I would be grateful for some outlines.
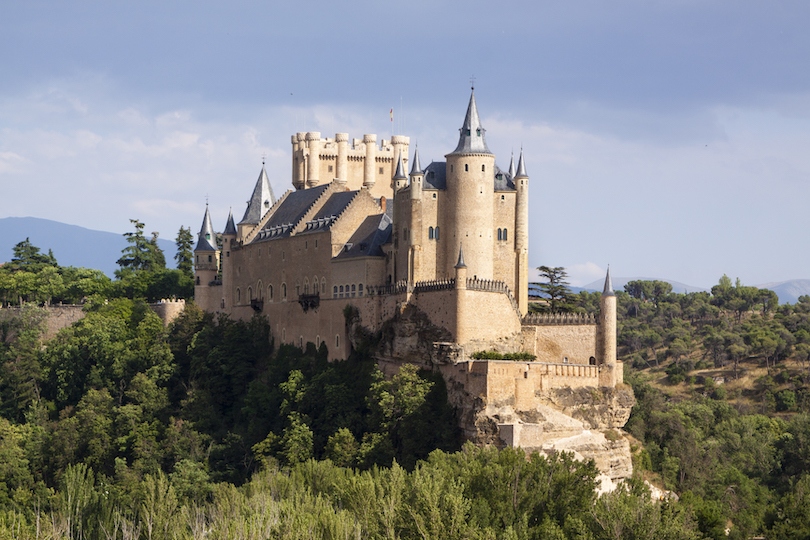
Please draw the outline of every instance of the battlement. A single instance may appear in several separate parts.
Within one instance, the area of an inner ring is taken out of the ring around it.
[[[585,314],[581,313],[530,313],[522,318],[522,324],[528,326],[563,325],[593,325],[597,324],[597,320],[592,313]]]

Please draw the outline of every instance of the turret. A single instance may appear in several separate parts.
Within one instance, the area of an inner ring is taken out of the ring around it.
[[[348,133],[336,133],[335,138],[337,144],[338,150],[335,178],[345,185],[348,179]]]
[[[415,150],[412,167],[409,175],[410,177],[410,196],[412,200],[421,200],[424,174],[421,168],[418,151],[418,146]]]
[[[238,236],[239,240],[243,240],[247,235],[260,221],[265,214],[275,203],[275,199],[263,162],[260,174],[253,191],[244,215],[238,226]]]
[[[494,246],[493,230],[494,214],[494,176],[495,156],[489,151],[485,139],[485,131],[480,121],[473,92],[470,99],[465,119],[461,128],[458,145],[453,152],[445,156],[447,160],[446,185],[448,203],[447,230],[445,250],[453,252],[458,249],[462,241],[467,248],[465,255],[469,272],[480,279],[492,279],[494,272],[493,252]],[[447,275],[452,275],[453,269],[448,261]]]
[[[613,290],[609,267],[608,268],[604,288],[601,298],[600,308],[597,351],[599,367],[600,386],[615,387],[623,378],[623,371],[621,363],[617,362],[617,300]]]
[[[365,134],[363,140],[365,147],[365,156],[363,182],[363,187],[370,189],[373,187],[376,181],[376,141],[377,137],[376,134]]]
[[[468,309],[467,286],[466,288],[467,274],[467,266],[465,263],[463,249],[459,244],[459,250],[458,261],[454,267],[455,275],[455,292],[456,296],[454,337],[457,343],[462,344],[466,342],[473,337],[471,334],[470,322],[476,318]]]
[[[307,176],[306,185],[311,188],[316,186],[319,184],[320,164],[320,155],[321,145],[320,132],[308,132],[306,135],[306,141],[308,150],[307,171]]]
[[[219,256],[219,252],[217,248],[216,236],[212,226],[208,205],[207,204],[203,221],[198,237],[198,241],[194,251],[195,263],[195,298],[207,296],[203,294],[198,295],[198,290],[206,288],[210,282],[216,280],[218,271]]]
[[[237,231],[233,217],[232,210],[229,210],[229,215],[222,236],[223,245],[220,254],[220,268],[223,286],[222,303],[220,307],[224,309],[229,308],[232,304],[232,299],[230,295],[233,288],[232,285],[234,276],[230,262],[231,251],[237,241]]]
[[[522,147],[516,172],[514,168],[514,160],[509,164],[516,188],[516,209],[515,214],[516,218],[515,231],[515,265],[516,277],[515,285],[519,310],[523,314],[528,313],[528,195],[528,184],[529,178],[526,172]]]
[[[405,170],[402,156],[401,152],[398,156],[396,168],[395,173],[392,180],[394,187],[394,193],[395,193],[406,186],[408,177],[405,175],[404,170]]]
[[[302,132],[299,132],[292,136],[294,159],[293,182],[294,187],[299,190],[305,188],[306,174],[306,164],[308,152],[306,148],[306,134]]]

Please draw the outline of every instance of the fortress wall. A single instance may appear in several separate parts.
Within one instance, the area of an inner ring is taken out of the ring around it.
[[[520,320],[507,295],[499,292],[472,290],[466,289],[455,291],[462,296],[464,308],[459,312],[458,332],[462,337],[460,344],[464,346],[466,350],[475,351],[476,342],[496,341],[521,333],[521,327]]]
[[[458,291],[454,289],[443,290],[412,294],[411,303],[426,314],[431,322],[435,325],[446,329],[455,335],[455,331],[457,319],[456,306],[456,295]]]
[[[150,309],[158,315],[162,319],[164,326],[168,326],[182,313],[185,308],[185,300],[169,300],[165,299],[153,304],[149,304]]]
[[[385,271],[385,260],[380,257],[355,257],[346,259],[336,259],[332,261],[332,272],[335,282],[332,288],[328,288],[325,294],[322,293],[322,298],[334,298],[334,285],[340,286],[344,286],[344,294],[346,294],[345,288],[355,286],[354,296],[360,298],[361,294],[358,286],[362,283],[363,287],[362,296],[367,296],[367,288],[369,284],[375,284],[379,283]],[[351,298],[352,291],[349,290],[347,296]],[[336,280],[342,280],[339,284]]]
[[[590,357],[596,357],[596,346],[597,326],[593,324],[589,325],[561,325],[523,326],[521,330],[524,336],[524,346],[531,352],[537,356],[536,362],[555,363],[564,363],[564,358],[568,356],[568,363],[575,364],[589,364]]]
[[[85,317],[86,313],[83,310],[84,305],[54,305],[42,308],[33,308],[42,311],[46,314],[44,335],[41,340],[46,341],[55,337],[61,329],[68,327]],[[33,309],[30,307],[8,307],[4,308],[0,305],[0,320],[8,320],[19,316],[24,311],[28,309]]]

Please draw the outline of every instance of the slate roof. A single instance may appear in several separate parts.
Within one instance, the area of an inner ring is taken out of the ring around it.
[[[232,211],[233,210],[229,210],[229,215],[223,235],[237,235],[237,231],[235,226]]]
[[[433,189],[446,190],[446,162],[433,162],[427,166],[424,172],[424,176],[423,189]],[[493,174],[493,179],[494,191],[515,191],[514,179],[509,173],[502,170],[496,165]]]
[[[212,224],[208,207],[207,204],[202,225],[198,237],[198,242],[194,251],[216,251],[216,236]]]
[[[325,184],[313,188],[295,191],[291,192],[284,200],[276,210],[262,229],[257,237],[258,240],[273,237],[284,237],[289,236],[293,226],[304,217],[307,211],[322,193],[328,188],[329,184]]]
[[[367,217],[353,234],[339,254],[334,259],[344,259],[358,257],[377,256],[381,257],[385,255],[381,247],[390,240],[392,228],[392,221],[391,214],[387,212],[380,214],[372,215]]]
[[[472,91],[465,119],[462,128],[460,128],[460,136],[458,144],[456,148],[451,154],[464,154],[475,153],[492,154],[486,145],[485,136],[485,130],[481,124],[474,96],[474,91]]]
[[[258,224],[261,219],[264,215],[276,202],[265,168],[263,164],[259,177],[255,186],[244,215],[239,224]]]
[[[301,233],[314,232],[330,228],[337,218],[345,209],[358,193],[358,191],[342,191],[333,193],[320,209],[306,225],[306,229]]]

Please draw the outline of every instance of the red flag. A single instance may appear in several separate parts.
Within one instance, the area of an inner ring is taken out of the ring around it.
[[[393,121],[393,107],[390,112],[391,118],[392,123]]]

